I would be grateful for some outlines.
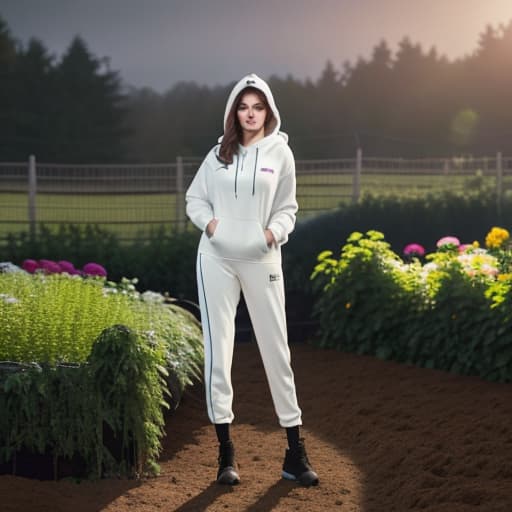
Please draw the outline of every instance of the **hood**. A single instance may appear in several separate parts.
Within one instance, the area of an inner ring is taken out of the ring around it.
[[[228,98],[224,115],[224,131],[226,128],[226,122],[234,102],[239,93],[244,89],[248,87],[253,87],[263,92],[276,120],[268,126],[268,131],[264,136],[275,135],[279,134],[286,142],[289,138],[284,132],[280,132],[281,121],[279,112],[277,108],[270,88],[266,82],[254,73],[251,73],[242,78],[233,88]],[[222,138],[221,136],[218,141],[221,142]]]

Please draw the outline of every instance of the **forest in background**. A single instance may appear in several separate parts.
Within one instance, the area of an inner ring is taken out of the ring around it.
[[[336,65],[328,60],[318,80],[299,81],[290,75],[267,77],[283,118],[282,129],[289,134],[291,147],[299,159],[353,157],[360,147],[366,156],[421,157],[475,155],[512,154],[512,21],[499,27],[487,26],[480,36],[476,49],[464,58],[449,60],[432,48],[427,50],[407,38],[402,39],[394,53],[384,40],[375,45],[369,58]],[[5,20],[0,15],[0,161],[25,161],[31,153],[41,162],[85,163],[134,162],[145,163],[174,161],[177,155],[202,157],[221,135],[225,102],[236,77],[224,86],[210,87],[191,82],[179,82],[162,95],[149,88],[137,89],[124,83],[119,72],[110,69],[109,60],[92,55],[85,40],[76,35],[60,59],[50,53],[43,42],[33,37],[24,45],[13,36]]]

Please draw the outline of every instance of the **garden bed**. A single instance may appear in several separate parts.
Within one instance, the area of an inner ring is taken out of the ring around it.
[[[4,328],[0,336],[0,358],[10,362],[0,365],[0,435],[2,442],[0,453],[1,470],[20,475],[57,478],[68,475],[94,477],[109,475],[141,476],[158,472],[157,458],[161,447],[165,410],[175,408],[179,402],[183,388],[199,377],[202,360],[201,332],[197,319],[174,301],[154,293],[138,294],[132,282],[111,283],[99,278],[53,272],[54,266],[47,265],[44,272],[37,271],[33,276],[19,270],[0,275],[0,317]]]

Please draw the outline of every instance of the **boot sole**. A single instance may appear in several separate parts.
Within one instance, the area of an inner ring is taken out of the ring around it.
[[[306,487],[318,485],[319,481],[318,476],[306,473],[298,478],[294,475],[283,470],[282,475],[283,478],[288,480],[295,481]]]
[[[236,485],[240,483],[240,479],[239,477],[232,468],[228,468],[230,469],[224,470],[224,471],[217,479],[217,483],[223,485]]]

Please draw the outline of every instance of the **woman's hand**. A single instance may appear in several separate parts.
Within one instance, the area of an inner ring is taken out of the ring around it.
[[[269,248],[273,246],[271,245],[276,245],[276,240],[275,242],[274,236],[271,230],[265,228],[264,233],[267,245]]]
[[[207,224],[205,231],[208,238],[211,238],[213,235],[216,229],[218,223],[218,219],[214,218]]]

